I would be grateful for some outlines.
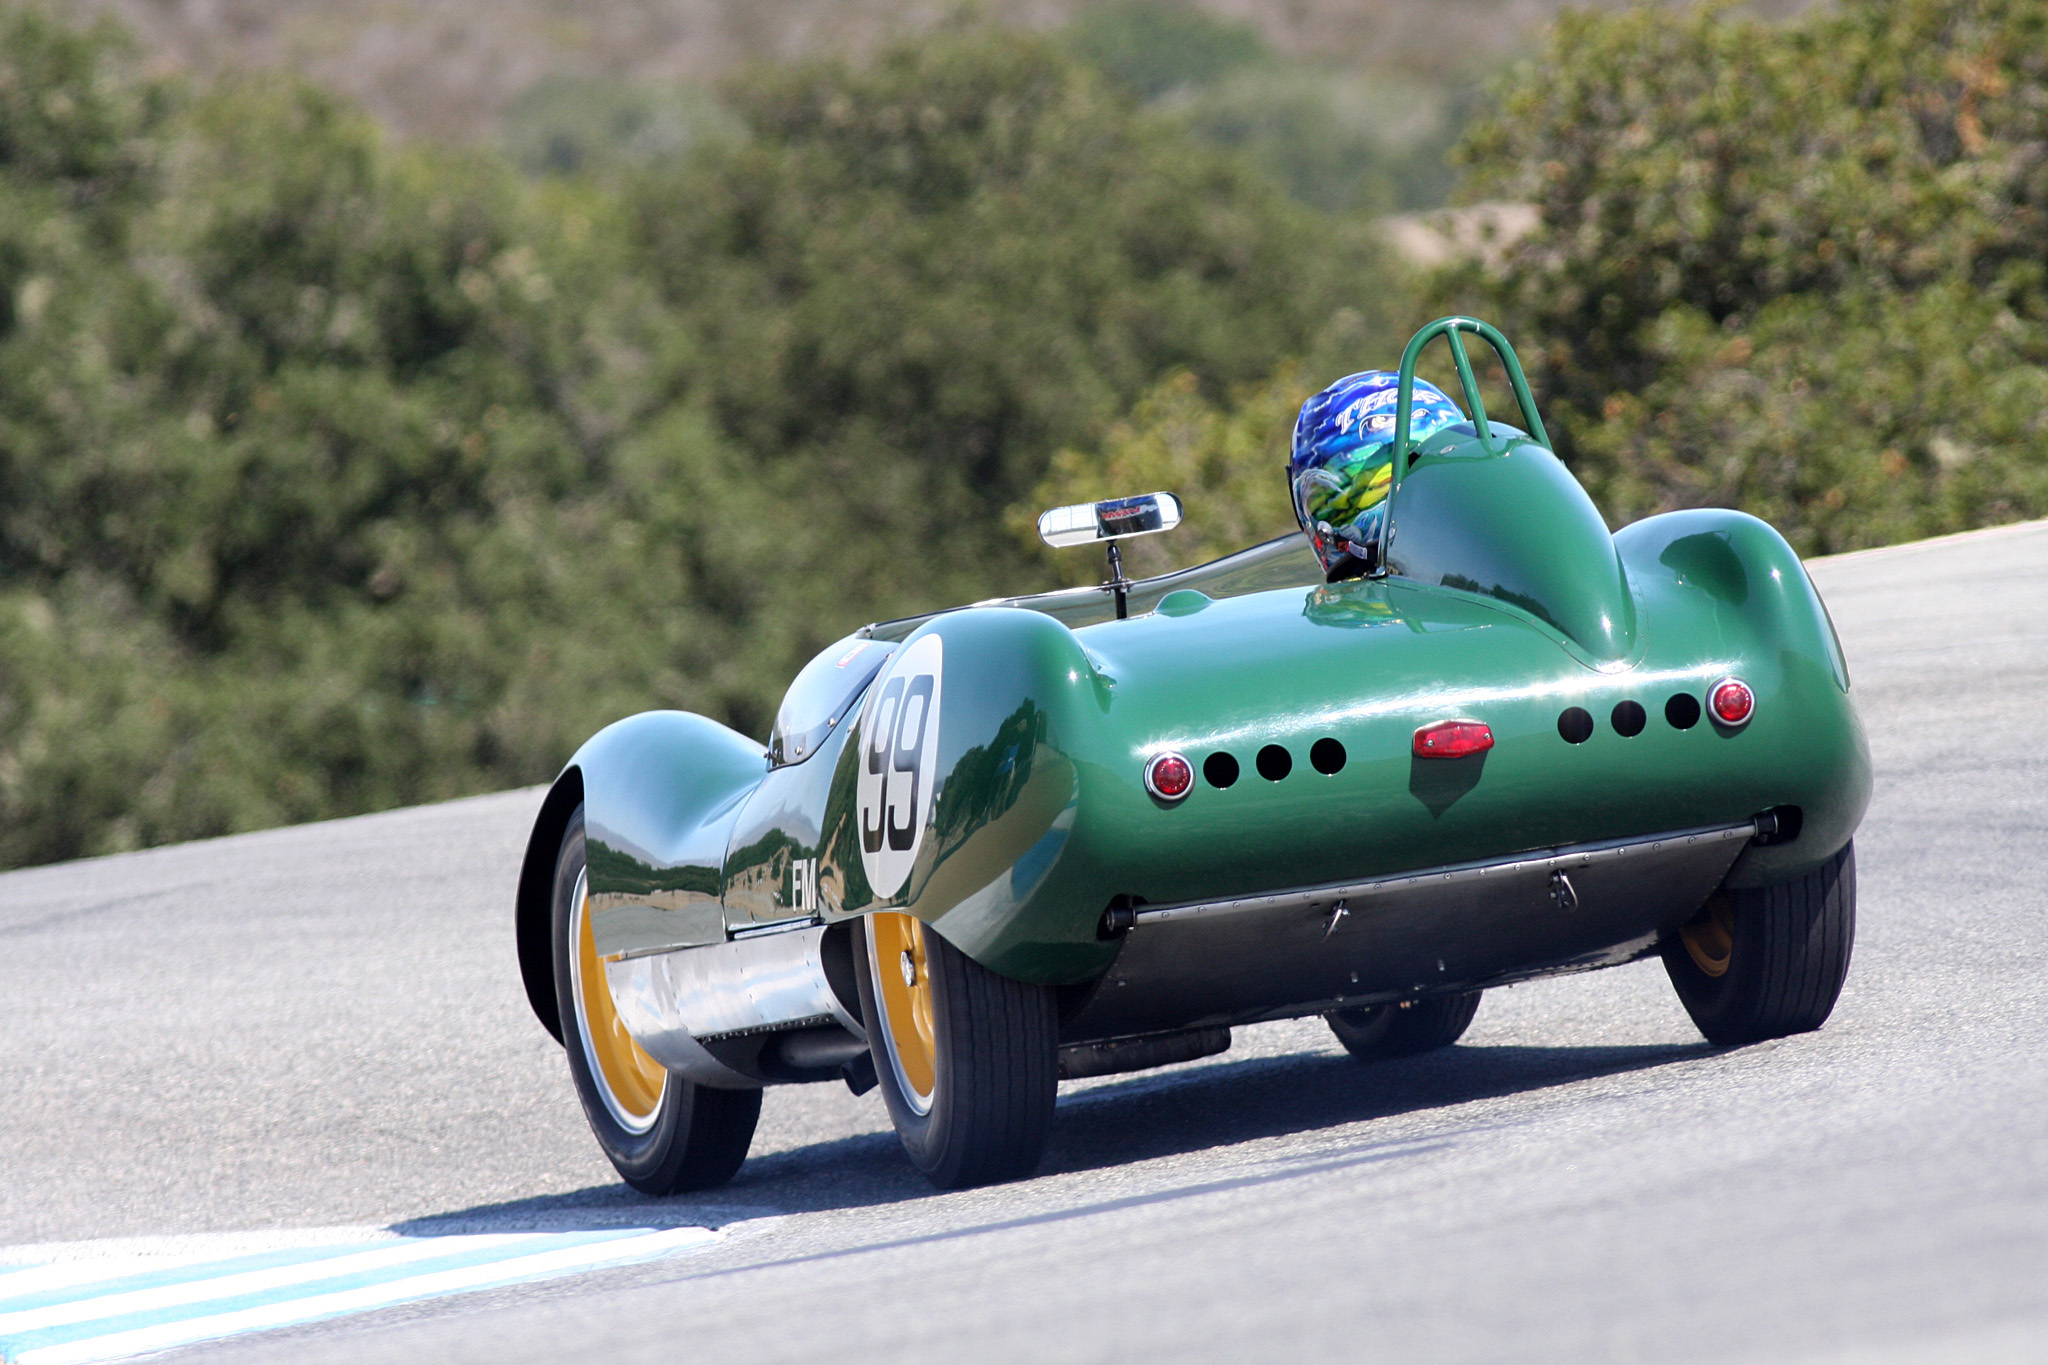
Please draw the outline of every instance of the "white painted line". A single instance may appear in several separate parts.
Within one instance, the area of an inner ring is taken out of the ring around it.
[[[0,1300],[67,1288],[109,1278],[122,1273],[133,1273],[147,1269],[172,1268],[176,1262],[150,1262],[122,1270],[113,1269],[105,1262],[75,1262],[31,1267],[0,1275]]]
[[[11,1365],[84,1365],[432,1298],[644,1261],[713,1244],[721,1235],[703,1227],[683,1227],[584,1241],[569,1247],[512,1256],[330,1292],[316,1292],[240,1309],[193,1316],[38,1345],[0,1341],[0,1352]],[[31,1330],[56,1330],[120,1314],[193,1308],[220,1298],[213,1285],[201,1280],[188,1286],[198,1297],[147,1308],[131,1303],[135,1295],[157,1295],[158,1289],[132,1291],[82,1303],[90,1312]],[[557,1234],[527,1233],[421,1239],[420,1256],[453,1255],[483,1249],[482,1244],[556,1240]],[[333,1257],[286,1269],[332,1274],[337,1262],[356,1262],[365,1257],[389,1257],[396,1247],[378,1247],[357,1255]],[[101,1260],[93,1267],[97,1278],[110,1279],[124,1273],[168,1269],[165,1265],[113,1267]],[[268,1268],[221,1278],[238,1280],[274,1274]],[[242,1288],[240,1292],[273,1292],[287,1283]],[[367,1267],[357,1263],[352,1272],[361,1275]],[[384,1268],[404,1262],[385,1259]]]
[[[113,1294],[11,1312],[0,1312],[0,1336],[148,1311],[202,1303],[379,1269],[408,1262],[536,1241],[536,1234],[508,1234],[493,1236],[430,1238],[389,1244],[358,1253]],[[93,1267],[95,1279],[120,1279],[133,1271],[101,1264]],[[28,1291],[0,1277],[0,1300]]]

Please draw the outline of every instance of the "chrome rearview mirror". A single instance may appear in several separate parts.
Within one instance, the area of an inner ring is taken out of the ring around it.
[[[1038,520],[1039,535],[1048,546],[1063,548],[1171,530],[1182,521],[1183,506],[1174,494],[1162,492],[1054,508],[1042,514]]]
[[[1110,578],[1102,587],[1114,594],[1117,619],[1127,617],[1127,594],[1130,581],[1125,577],[1117,541],[1134,536],[1171,530],[1181,523],[1184,506],[1175,494],[1161,492],[1066,506],[1045,511],[1038,520],[1039,535],[1047,545],[1058,548],[1106,542]]]

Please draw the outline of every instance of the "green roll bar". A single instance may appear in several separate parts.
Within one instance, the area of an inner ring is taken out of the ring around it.
[[[1420,355],[1428,343],[1440,336],[1446,339],[1480,446],[1490,456],[1499,452],[1467,352],[1458,333],[1469,331],[1488,343],[1501,361],[1531,437],[1546,450],[1552,448],[1523,371],[1511,345],[1498,329],[1479,319],[1454,314],[1432,321],[1415,333],[1404,350],[1399,371],[1398,398],[1392,471],[1383,518],[1382,547],[1376,572],[1384,574],[1394,532],[1393,503],[1399,487],[1411,468],[1414,444],[1410,439],[1415,371]]]
[[[1487,416],[1467,352],[1458,334],[1469,331],[1489,343],[1503,365],[1531,436],[1547,450],[1551,447],[1522,368],[1508,340],[1490,324],[1474,318],[1453,315],[1438,319],[1421,328],[1405,347],[1400,367],[1393,482],[1396,486],[1406,474],[1413,453],[1410,438],[1415,370],[1421,353],[1429,342],[1441,335],[1447,339],[1466,402],[1483,449],[1490,454],[1497,454]]]

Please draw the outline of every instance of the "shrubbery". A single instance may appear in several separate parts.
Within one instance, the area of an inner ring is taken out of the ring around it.
[[[1839,551],[2048,513],[2048,8],[2022,0],[1852,0],[1779,24],[1740,17],[1724,6],[1580,13],[1558,21],[1544,50],[1506,78],[1462,149],[1466,199],[1532,202],[1541,212],[1535,232],[1480,261],[1447,268],[1406,301],[1408,327],[1441,312],[1472,311],[1503,326],[1532,376],[1550,435],[1616,526],[1678,506],[1738,506],[1774,522],[1804,554]],[[1397,352],[1380,336],[1379,348],[1325,353],[1218,409],[1197,396],[1160,390],[1095,446],[1061,456],[1042,495],[1067,501],[1117,491],[1102,469],[1181,470],[1193,521],[1205,504],[1252,507],[1287,453],[1276,390],[1311,390],[1352,369],[1395,364]],[[1253,473],[1233,453],[1253,444],[1243,418],[1265,434]]]
[[[1492,278],[1468,276],[1451,287],[1505,324],[1530,361],[1559,447],[1617,523],[1678,505],[1739,505],[1777,523],[1804,552],[1848,549],[2048,511],[2048,8],[2026,0],[1857,0],[1777,26],[1710,9],[1677,15],[1650,9],[1561,20],[1545,55],[1508,86],[1498,112],[1466,145],[1473,195],[1530,199],[1542,222]]]
[[[1037,554],[1027,527],[1041,505],[1167,487],[1188,496],[1188,528],[1133,551],[1140,569],[1200,558],[1289,527],[1281,465],[1299,397],[1347,370],[1391,364],[1408,329],[1456,306],[1500,321],[1532,368],[1552,436],[1617,524],[1667,507],[1732,503],[1773,519],[1805,552],[1838,549],[2048,512],[2048,10],[2019,0],[1849,0],[1782,24],[1649,8],[1566,19],[1465,144],[1468,196],[1534,202],[1540,225],[1494,258],[1414,282],[1376,253],[1367,222],[1310,208],[1223,147],[1234,82],[1262,79],[1256,43],[1200,23],[1165,69],[1137,63],[1113,26],[1060,41],[949,27],[860,67],[818,63],[756,72],[719,108],[630,109],[630,155],[536,141],[528,162],[587,174],[533,179],[487,154],[390,142],[350,107],[286,80],[193,88],[147,75],[116,33],[78,31],[0,0],[0,865],[22,864],[544,780],[597,725],[638,708],[677,705],[762,734],[783,682],[810,652],[861,621],[1094,574],[1093,559]],[[1271,128],[1242,137],[1278,175],[1324,181],[1270,150],[1299,140]],[[1192,69],[1208,84],[1180,103],[1152,87]],[[1385,168],[1355,148],[1339,157],[1365,183]]]
[[[1015,552],[1002,513],[1037,484],[1054,449],[1084,443],[1169,371],[1185,370],[1216,395],[1309,344],[1373,254],[1363,233],[1297,205],[1235,160],[1149,119],[1053,42],[986,32],[947,32],[855,71],[826,63],[760,73],[731,102],[738,135],[705,140],[690,156],[589,181],[528,181],[492,157],[392,144],[336,100],[287,81],[238,82],[195,91],[146,76],[113,33],[79,33],[18,7],[0,20],[0,866],[45,860],[545,780],[597,725],[646,706],[686,706],[763,734],[782,683],[811,652],[862,621],[1050,582],[1047,566]]]

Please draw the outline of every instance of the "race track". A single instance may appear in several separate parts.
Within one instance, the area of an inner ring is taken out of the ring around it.
[[[162,1357],[230,1361],[804,1361],[2043,1361],[2048,1349],[2048,522],[1816,562],[1813,571],[1844,638],[1877,766],[1877,796],[1858,839],[1861,931],[1843,1002],[1821,1033],[1729,1052],[1701,1044],[1654,962],[1490,993],[1463,1044],[1431,1057],[1367,1070],[1345,1059],[1319,1022],[1257,1026],[1210,1062],[1066,1087],[1050,1157],[1039,1177],[996,1189],[935,1195],[901,1158],[877,1093],[855,1099],[838,1086],[771,1089],[752,1159],[714,1198],[651,1203],[624,1192],[588,1137],[559,1051],[527,1013],[511,953],[509,898],[535,790],[0,876],[1,1247],[34,1262],[24,1244],[364,1226],[420,1235],[707,1225],[721,1237],[684,1254],[250,1335]]]

